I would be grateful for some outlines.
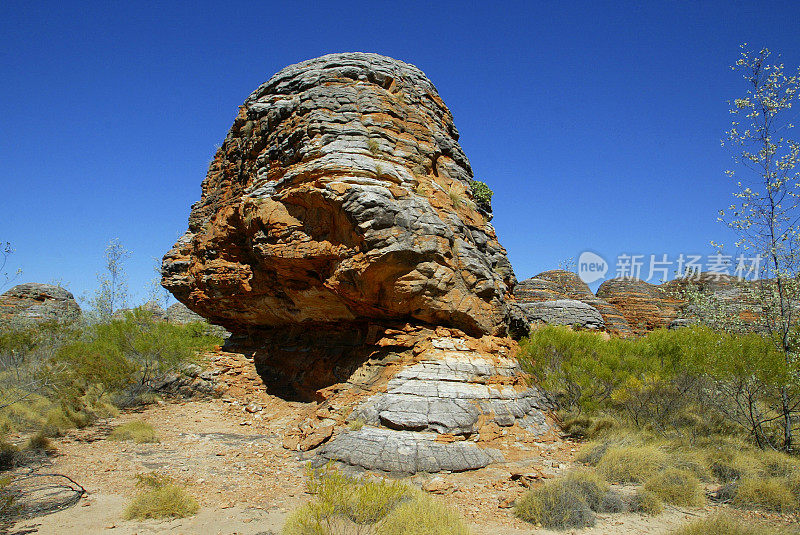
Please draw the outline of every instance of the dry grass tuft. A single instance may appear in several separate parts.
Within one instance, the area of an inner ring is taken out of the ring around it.
[[[56,449],[51,440],[41,432],[39,432],[29,438],[25,445],[24,449],[30,451],[39,451],[48,454],[55,453]]]
[[[663,503],[659,497],[654,493],[647,490],[641,489],[634,495],[630,511],[650,515],[655,515],[660,514],[663,510]]]
[[[774,477],[759,478],[745,477],[737,484],[733,501],[734,505],[741,507],[765,509],[782,513],[792,512],[798,510],[798,501],[785,479]]]
[[[115,428],[110,434],[108,438],[117,441],[132,441],[136,443],[155,443],[159,441],[158,437],[153,427],[149,423],[138,420],[123,424]]]
[[[377,532],[383,535],[469,535],[470,531],[463,519],[458,513],[440,502],[427,495],[418,495],[413,499],[400,504],[382,521]]]
[[[674,535],[778,535],[778,531],[768,527],[749,525],[745,525],[734,519],[728,516],[722,515],[716,515],[711,517],[695,521],[685,525],[673,532]]]
[[[137,495],[125,511],[124,518],[129,519],[183,518],[195,514],[199,508],[197,503],[184,489],[173,482],[169,477],[155,473],[142,476],[138,476],[138,486],[147,489]]]
[[[648,479],[643,486],[644,489],[651,492],[667,503],[678,506],[699,507],[705,503],[705,496],[704,489],[699,479],[689,471],[671,468],[657,474]]]
[[[623,509],[623,504],[617,495],[609,495],[609,486],[598,474],[591,470],[577,470],[567,474],[561,478],[549,481],[538,487],[529,490],[516,504],[515,515],[525,521],[551,528],[559,529],[585,527],[594,525],[595,517],[592,511],[609,512]]]
[[[627,446],[609,447],[597,464],[597,469],[600,474],[609,481],[616,483],[641,483],[653,476],[668,465],[668,455],[656,446],[647,445],[645,446]]]
[[[467,535],[469,531],[459,515],[420,491],[402,483],[376,479],[356,478],[344,475],[327,465],[324,469],[310,470],[307,486],[316,499],[291,514],[281,532],[285,535],[321,535],[358,534],[400,534]]]

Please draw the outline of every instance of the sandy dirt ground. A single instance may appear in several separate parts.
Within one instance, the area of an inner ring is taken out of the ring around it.
[[[138,412],[130,412],[54,440],[57,450],[47,471],[63,473],[82,485],[88,492],[77,504],[62,511],[16,523],[11,534],[72,535],[96,534],[125,535],[158,533],[247,535],[279,533],[288,514],[312,498],[305,490],[305,466],[314,454],[295,452],[282,448],[283,432],[298,413],[307,408],[304,403],[286,401],[267,395],[245,362],[236,388],[232,387],[220,398],[154,404]],[[513,517],[512,501],[526,490],[523,479],[513,477],[515,472],[545,472],[552,476],[570,468],[578,444],[560,440],[546,443],[520,444],[513,463],[496,465],[472,472],[416,476],[410,480],[459,510],[470,523],[476,535],[557,533],[535,528]],[[185,486],[200,504],[199,514],[186,519],[137,521],[123,520],[123,512],[136,491],[136,475],[156,471],[167,474]],[[669,533],[679,525],[709,513],[710,509],[691,510],[669,508],[656,518],[632,514],[599,515],[595,528],[560,533],[604,534],[613,533],[628,535]],[[155,427],[160,441],[151,445],[106,440],[113,427],[132,420],[145,420]],[[244,407],[257,401],[264,409],[252,414]]]

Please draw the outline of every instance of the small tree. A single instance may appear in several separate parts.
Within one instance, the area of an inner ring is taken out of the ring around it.
[[[154,258],[153,270],[155,275],[150,281],[147,288],[148,301],[156,303],[165,310],[166,310],[169,305],[172,298],[172,293],[161,285],[162,276],[160,259]]]
[[[18,269],[15,273],[10,274],[6,271],[6,267],[9,257],[14,251],[10,242],[4,242],[0,241],[0,291],[4,290],[12,282],[22,273],[21,269]]]
[[[725,210],[720,210],[720,219],[738,234],[737,247],[763,259],[759,272],[759,283],[743,285],[746,301],[755,303],[752,320],[757,329],[772,339],[783,356],[787,373],[781,374],[787,382],[779,386],[780,394],[779,413],[782,420],[784,447],[789,452],[793,447],[793,414],[800,404],[800,390],[797,377],[798,345],[795,312],[800,296],[798,277],[800,268],[800,142],[790,137],[797,114],[791,109],[797,101],[800,87],[800,69],[795,73],[788,72],[782,63],[769,63],[771,52],[765,48],[756,53],[747,49],[745,43],[741,56],[731,69],[740,72],[748,85],[744,97],[729,101],[733,122],[722,143],[732,147],[739,171],[728,170],[727,175],[736,181],[735,201]]]
[[[115,311],[126,306],[128,297],[127,277],[124,267],[124,263],[130,257],[130,252],[125,249],[118,238],[111,239],[105,250],[105,272],[98,274],[98,281],[100,285],[91,301],[91,305],[101,319],[106,320],[110,318]]]

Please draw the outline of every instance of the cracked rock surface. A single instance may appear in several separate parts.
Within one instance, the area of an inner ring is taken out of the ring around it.
[[[473,443],[462,442],[448,443],[436,442],[436,433],[418,433],[366,427],[356,431],[348,431],[342,434],[319,453],[322,457],[341,461],[366,468],[391,472],[405,473],[451,471],[455,472],[478,469],[503,460],[502,454],[497,450],[489,448],[480,448]]]

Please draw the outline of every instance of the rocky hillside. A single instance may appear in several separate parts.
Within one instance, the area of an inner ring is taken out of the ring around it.
[[[730,314],[740,317],[745,324],[754,318],[755,303],[748,302],[735,278],[702,272],[695,281],[675,280],[659,285],[654,285],[638,279],[626,278],[616,278],[603,281],[595,295],[576,273],[560,270],[553,270],[544,272],[518,283],[514,292],[519,305],[533,324],[577,325],[583,328],[600,330],[619,336],[641,335],[659,328],[672,328],[689,324],[696,319],[696,312],[685,298],[688,284],[701,294],[711,297]]]

